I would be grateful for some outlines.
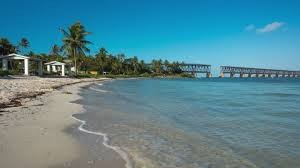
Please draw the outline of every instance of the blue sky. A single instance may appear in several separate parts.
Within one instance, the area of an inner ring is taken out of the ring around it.
[[[37,53],[49,53],[50,48],[54,43],[61,44],[61,35],[59,28],[68,26],[77,21],[81,21],[92,34],[88,39],[93,42],[90,53],[95,53],[100,47],[104,47],[112,53],[124,53],[128,56],[137,56],[149,62],[152,58],[158,58],[195,63],[211,64],[215,68],[221,65],[226,65],[288,69],[300,69],[300,1],[294,0],[167,0],[87,0],[83,1],[75,0],[42,0],[0,0],[1,7],[0,24],[0,37],[6,37],[16,42],[24,36],[30,40],[32,50]]]

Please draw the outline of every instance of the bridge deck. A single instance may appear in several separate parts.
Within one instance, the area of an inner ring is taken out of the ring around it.
[[[257,74],[274,75],[294,75],[298,76],[300,75],[300,71],[281,70],[273,69],[269,69],[255,68],[243,67],[225,66],[221,66],[221,73],[226,74],[224,73],[237,74]]]
[[[211,73],[211,65],[203,64],[181,64],[180,67],[183,72],[199,73]]]

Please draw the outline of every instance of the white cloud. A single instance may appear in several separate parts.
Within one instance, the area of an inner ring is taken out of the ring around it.
[[[286,24],[283,22],[274,22],[269,24],[268,24],[262,28],[260,28],[256,29],[256,32],[261,33],[266,33],[278,30],[280,28]]]
[[[246,32],[247,31],[251,31],[255,29],[257,27],[255,25],[251,24],[245,27]]]

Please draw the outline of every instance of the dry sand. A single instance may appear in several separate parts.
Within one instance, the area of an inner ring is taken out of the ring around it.
[[[114,152],[102,146],[101,142],[96,144],[98,148],[104,155],[97,157],[97,153],[90,154],[92,149],[87,147],[88,146],[80,141],[75,137],[82,136],[87,137],[93,135],[88,135],[77,130],[78,123],[70,116],[83,111],[82,106],[71,102],[80,99],[79,92],[81,87],[91,84],[86,82],[63,87],[63,88],[49,92],[32,100],[21,99],[23,106],[0,109],[6,111],[1,113],[0,120],[0,168],[19,168],[74,167],[110,167],[115,168],[124,167],[125,162]],[[30,79],[19,79],[28,84]],[[15,92],[7,99],[13,99]],[[22,85],[22,81],[18,81],[16,85]],[[65,83],[80,82],[78,81],[69,81]],[[1,90],[2,95],[7,91]],[[53,90],[52,88],[47,86],[47,89]],[[55,83],[55,86],[63,85]],[[75,132],[74,135],[67,132]],[[31,94],[36,92],[29,91]],[[39,81],[44,79],[35,79]],[[7,84],[11,81],[5,81]],[[2,79],[1,83],[6,79]],[[102,137],[99,137],[100,141]]]

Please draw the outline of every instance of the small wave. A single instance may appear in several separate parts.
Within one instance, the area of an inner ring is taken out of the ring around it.
[[[261,93],[253,94],[249,94],[247,95],[256,96],[263,96],[278,97],[300,97],[300,94],[288,93],[280,93],[274,92],[276,93]]]
[[[104,83],[99,83],[96,85],[102,86],[103,84]]]
[[[299,94],[287,93],[264,93],[263,95],[269,96],[282,97],[292,97],[290,96],[295,97],[299,97],[300,95]]]
[[[108,92],[108,91],[100,89],[95,89],[97,88],[90,87],[89,89],[93,90],[97,92],[105,93]]]
[[[78,130],[79,130],[86,133],[95,135],[102,136],[103,138],[103,144],[104,146],[113,150],[118,153],[125,162],[126,162],[125,167],[128,168],[133,168],[132,164],[126,152],[121,149],[121,148],[117,146],[113,146],[108,144],[109,140],[109,139],[107,135],[107,134],[99,132],[91,131],[84,129],[83,127],[86,123],[87,122],[76,118],[72,116],[72,118],[80,122],[81,123],[79,127],[78,126]]]

